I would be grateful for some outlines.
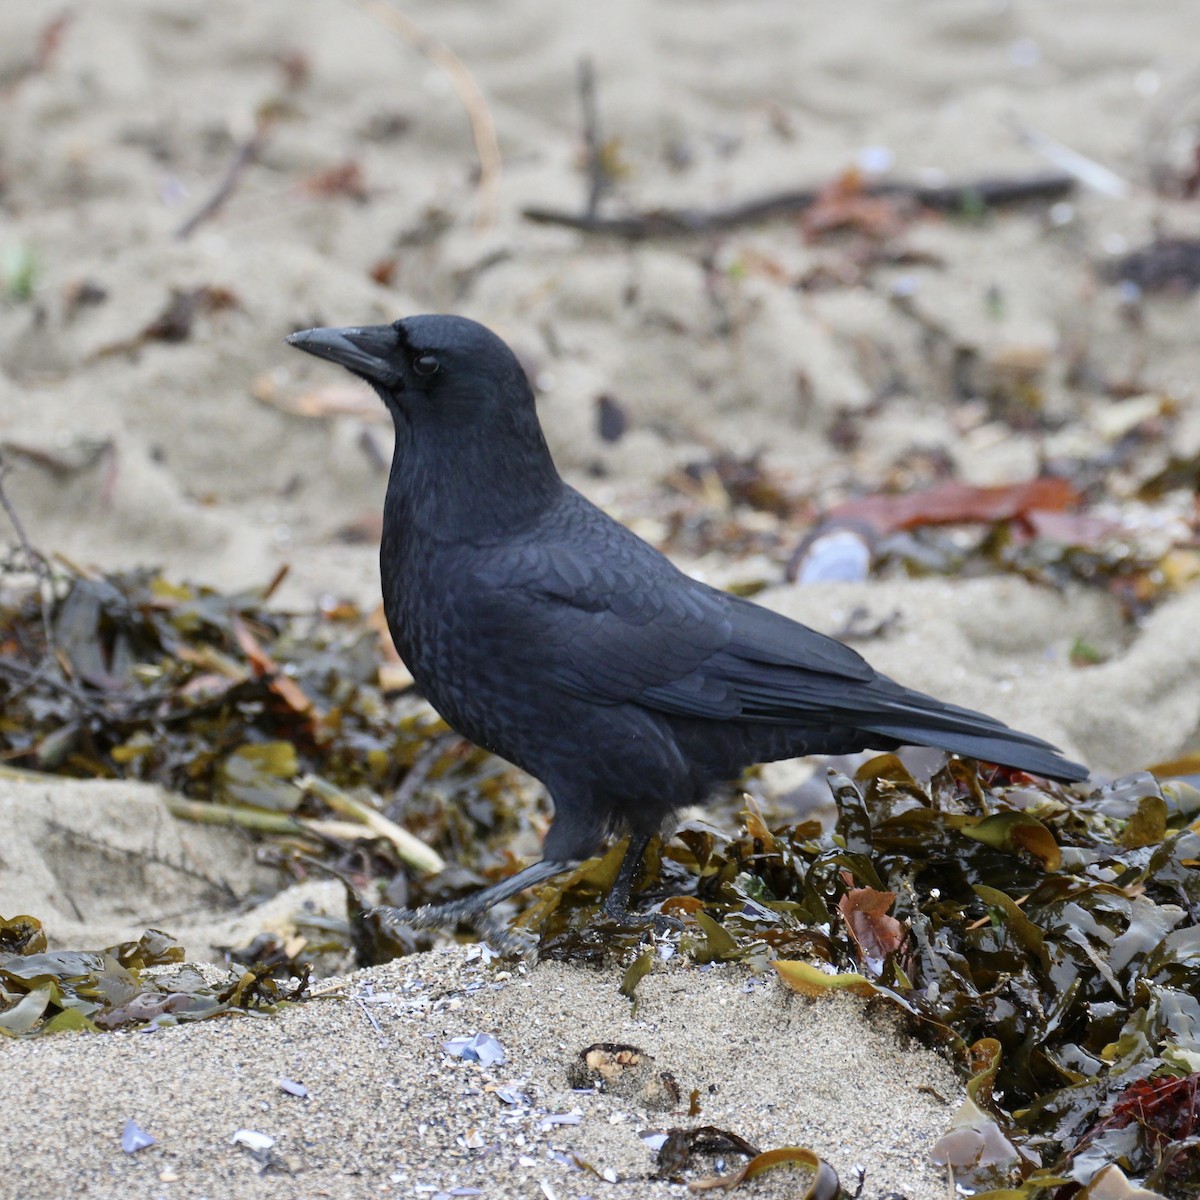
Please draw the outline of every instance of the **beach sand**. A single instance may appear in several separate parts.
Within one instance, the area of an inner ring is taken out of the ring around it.
[[[303,612],[328,596],[378,603],[376,546],[341,536],[378,518],[391,432],[365,389],[282,345],[300,326],[374,323],[421,311],[458,311],[495,327],[529,363],[551,447],[572,484],[653,537],[655,488],[667,473],[720,447],[749,454],[831,502],[921,454],[942,454],[972,484],[1027,480],[1055,456],[1102,456],[1120,441],[1126,402],[1070,379],[1081,360],[1097,380],[1130,379],[1174,413],[1162,458],[1200,451],[1200,301],[1179,294],[1145,301],[1138,318],[1097,268],[1154,233],[1200,234],[1196,205],[1162,200],[1145,185],[1195,94],[1200,8],[1165,0],[1059,5],[1007,2],[864,3],[820,10],[776,0],[565,5],[543,0],[412,2],[401,11],[452,49],[480,85],[504,165],[489,202],[466,113],[446,73],[358,5],[327,0],[109,0],[74,10],[46,62],[35,64],[47,10],[10,4],[0,17],[0,245],[6,280],[32,263],[32,297],[0,301],[0,447],[12,469],[5,486],[37,547],[104,570],[159,564],[172,576],[228,587],[259,587],[289,565],[278,602]],[[487,1196],[665,1195],[639,1131],[690,1122],[616,1097],[570,1094],[566,1064],[589,1041],[631,1041],[703,1096],[701,1119],[771,1146],[802,1143],[833,1161],[846,1183],[864,1166],[864,1196],[941,1197],[947,1185],[927,1156],[961,1094],[945,1059],[899,1036],[888,1013],[850,1000],[812,1004],[739,969],[664,964],[642,984],[636,1019],[613,974],[546,964],[501,976],[456,948],[350,976],[345,993],[265,1019],[222,1019],[182,1029],[4,1044],[0,1134],[0,1195],[166,1197],[433,1195],[476,1186]],[[1200,588],[1183,586],[1137,624],[1101,589],[1050,590],[1011,576],[789,587],[774,566],[763,602],[832,632],[858,607],[893,622],[863,650],[894,677],[1039,733],[1109,777],[1194,749],[1200,724]],[[0,913],[41,916],[55,946],[96,947],[163,924],[201,958],[308,903],[337,909],[338,889],[319,884],[256,906],[267,883],[244,839],[174,825],[155,790],[125,784],[3,782]],[[1104,164],[1129,183],[1119,197],[1083,190],[1062,205],[1009,211],[980,222],[921,220],[902,235],[908,260],[873,270],[859,286],[795,287],[797,277],[847,264],[785,219],[713,238],[627,244],[523,220],[522,206],[583,207],[577,62],[593,61],[602,123],[624,169],[610,206],[716,206],[787,188],[821,185],[852,165],[890,162],[896,178],[966,180],[1049,171],[1016,131],[1031,126]],[[980,398],[1025,370],[1053,419],[1050,430],[999,419],[981,398],[960,403],[963,371]],[[265,112],[272,124],[222,208],[181,238]],[[493,1031],[510,1058],[490,1071],[443,1055],[445,1037]],[[178,292],[207,288],[179,340],[142,339]],[[280,1161],[265,1173],[230,1136],[241,1127],[272,1134]],[[682,565],[722,584],[761,568],[716,553]],[[185,885],[179,862],[217,871],[239,903]],[[613,443],[597,431],[597,397],[618,402],[629,430]],[[134,1156],[118,1146],[127,1117],[159,1140]],[[108,865],[108,894],[78,891],[96,854]],[[766,1176],[749,1186],[757,1196],[795,1195],[795,1178]],[[849,450],[830,432],[869,409]],[[1098,666],[1072,665],[1079,642],[1102,650]],[[508,1106],[486,1087],[496,1081],[530,1098]],[[348,415],[296,415],[305,406],[351,405]],[[308,1085],[307,1101],[280,1091],[281,1075]],[[543,1126],[546,1114],[577,1110],[580,1124]],[[620,1182],[563,1165],[572,1153]]]

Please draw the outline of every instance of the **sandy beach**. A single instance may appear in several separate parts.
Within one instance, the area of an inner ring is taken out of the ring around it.
[[[671,541],[663,480],[720,449],[759,460],[824,511],[862,488],[918,481],[931,461],[965,484],[1017,484],[1068,458],[1118,462],[1141,413],[1150,424],[1141,462],[1194,461],[1200,450],[1200,303],[1193,294],[1129,296],[1105,268],[1156,234],[1200,235],[1196,201],[1156,194],[1149,182],[1199,118],[1200,8],[1168,0],[1071,6],[1012,2],[865,3],[817,12],[779,0],[561,5],[545,0],[406,2],[398,11],[455,56],[479,90],[473,111],[436,49],[381,24],[370,5],[330,0],[108,0],[73,10],[57,27],[43,6],[8,6],[0,20],[0,427],[7,491],[36,547],[105,572],[138,565],[224,588],[258,588],[288,566],[276,603],[299,612],[340,597],[370,609],[378,602],[377,523],[392,435],[370,392],[282,344],[297,327],[378,323],[417,312],[458,311],[498,330],[527,363],[550,445],[568,481],[654,542]],[[489,964],[458,946],[349,975],[331,996],[263,1019],[224,1019],[153,1032],[4,1041],[0,1082],[2,1197],[650,1196],[685,1193],[656,1178],[648,1135],[688,1122],[686,1111],[649,1109],[643,1097],[570,1091],[569,1062],[591,1042],[632,1043],[702,1097],[701,1118],[768,1147],[803,1144],[829,1160],[852,1193],[861,1166],[864,1200],[934,1200],[948,1185],[928,1156],[963,1094],[949,1059],[910,1040],[882,1005],[794,997],[773,977],[664,960],[643,983],[635,1016],[614,974],[560,965]],[[785,581],[787,549],[749,555],[671,547],[684,569],[717,584],[766,584],[756,599],[830,633],[859,609],[884,628],[861,650],[888,675],[1042,735],[1107,779],[1196,750],[1200,731],[1200,586],[1185,571],[1133,620],[1118,593],[1078,581],[1058,590],[1011,572],[798,585]],[[0,915],[35,914],[57,947],[96,948],[161,925],[201,960],[308,905],[342,913],[339,888],[315,883],[268,899],[272,879],[245,838],[175,822],[149,785],[0,779]],[[526,206],[584,211],[578,67],[592,62],[602,131],[616,166],[604,213],[717,208],[788,188],[820,188],[851,168],[921,183],[1032,176],[1058,169],[1031,148],[1031,130],[1108,168],[1116,184],[967,221],[931,214],[886,241],[891,258],[869,264],[786,218],[707,236],[629,241],[526,220]],[[1195,509],[1185,490],[1143,504],[1133,485],[1100,499],[1149,545],[1184,546]],[[488,1068],[451,1057],[442,1042],[481,1030],[496,1036],[508,1060]],[[744,1185],[756,1197],[796,1195],[797,1176],[784,1171]],[[1038,394],[1038,420],[1009,419],[1014,377]],[[119,1143],[128,1118],[157,1140],[131,1155]],[[243,1128],[275,1139],[259,1157],[229,1140]],[[220,875],[238,904],[193,885],[197,871]],[[479,155],[480,118],[494,126],[498,159]],[[102,832],[105,888],[86,890]],[[601,397],[622,413],[620,437],[603,428]],[[811,766],[765,775],[783,793]],[[211,203],[240,153],[245,159],[219,205]],[[304,1084],[307,1099],[280,1090],[280,1077]]]

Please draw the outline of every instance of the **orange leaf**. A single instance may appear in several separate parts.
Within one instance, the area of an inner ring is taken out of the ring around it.
[[[268,686],[291,710],[302,714],[310,711],[314,704],[296,681],[284,673],[270,655],[265,651],[248,626],[238,615],[234,614],[231,623],[236,640],[259,677],[269,677]]]
[[[848,890],[838,903],[838,907],[851,935],[869,966],[876,972],[882,969],[884,960],[899,949],[904,940],[904,926],[895,918],[887,914],[896,898],[895,893],[879,891],[868,886]]]
[[[941,484],[922,491],[899,494],[878,494],[857,498],[834,508],[822,524],[857,522],[868,526],[879,535],[931,524],[988,523],[1028,516],[1034,512],[1060,512],[1080,503],[1081,494],[1070,482],[1056,477],[1043,477],[1020,484],[990,487],[977,487],[956,482]]]

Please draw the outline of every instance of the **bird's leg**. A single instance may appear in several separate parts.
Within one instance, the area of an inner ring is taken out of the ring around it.
[[[382,905],[371,909],[367,915],[377,916],[385,925],[403,925],[419,929],[443,926],[452,926],[464,921],[476,924],[493,906],[527,888],[536,885],[573,868],[578,864],[573,861],[540,860],[509,877],[461,899],[411,910]]]
[[[645,914],[632,913],[629,909],[630,894],[652,834],[633,833],[623,857],[614,883],[602,906],[604,913],[610,918],[625,926],[653,925],[656,931],[661,933],[680,928],[680,922],[662,913]]]
[[[603,910],[606,915],[626,925],[636,923],[637,919],[628,908],[633,883],[642,864],[643,857],[650,840],[650,834],[631,833],[629,844],[622,859],[613,885],[603,903]]]

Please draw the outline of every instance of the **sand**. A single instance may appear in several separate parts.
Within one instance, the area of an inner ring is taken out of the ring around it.
[[[661,531],[647,509],[664,474],[720,445],[752,452],[830,502],[919,450],[944,454],[970,483],[1018,482],[1056,455],[1100,456],[1116,446],[1128,412],[1101,387],[1068,386],[1068,362],[1085,361],[1093,379],[1127,379],[1176,413],[1162,456],[1200,450],[1198,300],[1174,296],[1146,301],[1139,322],[1095,268],[1154,232],[1198,233],[1195,206],[1161,200],[1145,184],[1193,105],[1200,8],[1168,0],[1051,5],[1029,2],[863,3],[811,12],[781,0],[564,5],[546,1],[407,3],[402,10],[455,51],[481,86],[504,156],[493,216],[482,225],[470,125],[444,73],[353,4],[327,0],[112,0],[76,9],[47,67],[24,74],[49,15],[41,5],[9,5],[0,16],[0,250],[7,279],[21,254],[35,263],[33,298],[0,301],[0,446],[13,469],[6,486],[39,547],[106,570],[159,563],[172,575],[229,587],[258,586],[289,565],[279,602],[303,610],[329,595],[376,603],[375,546],[338,537],[378,512],[391,433],[375,413],[307,418],[284,410],[345,382],[281,344],[291,329],[453,309],[487,322],[510,339],[532,369],[551,446],[572,483],[652,536]],[[417,1187],[479,1186],[494,1195],[657,1195],[637,1129],[652,1120],[610,1098],[567,1095],[563,1060],[589,1040],[631,1040],[715,1094],[703,1117],[772,1144],[802,1140],[840,1167],[868,1166],[864,1196],[944,1194],[923,1152],[951,1110],[912,1090],[924,1080],[952,1101],[955,1089],[941,1059],[895,1041],[888,1020],[846,1004],[810,1005],[738,972],[663,967],[632,1025],[614,978],[542,966],[501,986],[455,951],[353,977],[346,986],[411,998],[373,1005],[378,1035],[357,1003],[329,1000],[267,1020],[231,1020],[149,1034],[5,1044],[0,1149],[22,1162],[22,1196],[418,1195]],[[898,619],[865,650],[889,674],[1045,735],[1106,777],[1195,748],[1200,721],[1200,589],[1186,585],[1137,625],[1099,590],[1048,591],[1013,577],[788,587],[777,569],[712,555],[683,565],[719,583],[774,570],[764,602],[831,631],[856,607]],[[112,784],[4,783],[0,905],[45,917],[55,945],[100,945],[166,922],[200,958],[304,902],[337,908],[335,890],[277,898],[265,912],[251,848],[233,838],[173,826],[154,790]],[[1013,212],[981,224],[925,220],[903,235],[915,261],[874,272],[863,285],[797,291],[794,277],[841,261],[784,220],[717,239],[625,245],[523,221],[522,205],[581,207],[576,62],[593,58],[603,122],[627,170],[612,205],[710,205],[824,181],[853,163],[889,160],[902,178],[1035,174],[1046,167],[1014,131],[1027,124],[1102,162],[1129,182],[1121,197],[1084,191],[1053,211]],[[1014,429],[975,401],[950,402],[964,365],[979,395],[1026,363],[1062,427],[1051,433]],[[226,307],[198,315],[186,340],[129,346],[181,288],[225,289]],[[210,197],[264,107],[278,114],[268,139],[222,210],[183,241],[175,233]],[[490,1075],[440,1055],[442,1036],[493,1028],[511,1059]],[[265,1174],[228,1137],[243,1125],[272,1133],[293,1175]],[[355,162],[367,199],[315,193],[314,175]],[[594,402],[605,393],[629,414],[630,432],[613,444],[598,436]],[[526,1079],[532,1108],[514,1115],[480,1087],[489,1079]],[[190,887],[172,865],[200,862],[229,881],[236,901]],[[828,431],[889,391],[849,452]],[[129,1158],[116,1141],[126,1116],[139,1120],[159,1144]],[[109,863],[112,894],[75,893],[88,861]],[[624,1181],[614,1185],[546,1157],[567,1147]],[[576,1108],[583,1122],[540,1132],[534,1112]],[[1071,665],[1077,640],[1104,651],[1098,667]],[[277,1091],[284,1073],[309,1084],[310,1102]],[[788,1187],[768,1178],[752,1186],[764,1196]],[[105,296],[76,304],[83,284]]]
[[[787,1145],[819,1146],[845,1182],[865,1171],[864,1196],[933,1195],[939,1185],[927,1153],[943,1130],[958,1090],[952,1067],[932,1051],[903,1039],[885,1013],[849,999],[803,1000],[775,981],[736,969],[662,965],[639,986],[636,1017],[613,977],[551,963],[528,972],[483,965],[460,948],[420,955],[353,976],[341,992],[272,1017],[225,1020],[150,1032],[8,1044],[0,1086],[6,1145],[20,1151],[22,1174],[39,1188],[25,1195],[248,1197],[429,1195],[650,1197],[681,1194],[679,1188],[656,1178],[655,1153],[643,1138],[681,1126],[708,1124],[740,1134],[764,1149]],[[600,1041],[632,1045],[653,1058],[651,1074],[672,1073],[684,1103],[647,1109],[640,1097],[571,1088],[569,1070],[581,1051]],[[483,1031],[498,1041],[506,1060],[486,1066],[449,1055],[444,1043]],[[797,1194],[799,1170],[784,1169],[756,1181],[753,1194],[780,1198]],[[268,1167],[231,1139],[241,1129],[273,1138]],[[157,1140],[154,1146],[126,1155],[119,1139],[128,1118]],[[281,1078],[306,1087],[305,1098],[282,1090]],[[685,1116],[692,1090],[699,1091],[700,1115]],[[718,1173],[711,1158],[701,1159],[695,1176]],[[30,1097],[31,1079],[49,1081]]]

